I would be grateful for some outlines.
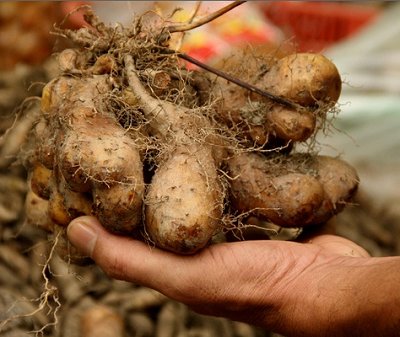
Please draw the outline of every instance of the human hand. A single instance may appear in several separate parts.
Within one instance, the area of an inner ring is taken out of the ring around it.
[[[283,241],[246,241],[213,245],[192,256],[182,256],[151,247],[147,244],[133,239],[109,234],[94,217],[81,217],[72,221],[68,228],[68,236],[73,245],[93,259],[110,277],[135,283],[155,289],[173,299],[186,304],[194,310],[200,313],[224,317],[265,327],[270,330],[290,336],[354,336],[354,325],[361,336],[371,336],[371,331],[367,327],[364,335],[358,326],[365,297],[364,288],[359,286],[365,283],[372,267],[377,277],[381,276],[379,269],[373,266],[382,264],[369,257],[366,251],[349,240],[331,235],[316,236],[306,243],[299,243]],[[398,260],[394,267],[399,268]],[[367,319],[372,319],[369,314]]]

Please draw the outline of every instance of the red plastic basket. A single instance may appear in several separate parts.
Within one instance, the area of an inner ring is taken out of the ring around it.
[[[352,35],[364,26],[376,18],[380,12],[379,7],[361,5],[326,2],[298,2],[280,1],[260,4],[261,8],[265,15],[272,23],[281,28],[288,38],[293,38],[299,52],[300,51],[306,51],[319,52],[337,42]]]

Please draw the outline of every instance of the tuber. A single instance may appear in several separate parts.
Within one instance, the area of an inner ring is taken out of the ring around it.
[[[210,244],[223,241],[226,232],[236,233],[240,226],[264,221],[283,227],[298,227],[320,225],[342,210],[355,194],[358,186],[358,176],[354,169],[340,159],[320,156],[310,150],[303,153],[296,152],[296,142],[314,142],[316,132],[324,127],[327,115],[335,106],[340,94],[341,80],[335,65],[321,54],[295,53],[275,59],[262,54],[255,58],[243,56],[223,70],[231,72],[230,78],[225,72],[212,71],[222,77],[213,81],[209,73],[187,69],[179,58],[183,53],[169,49],[170,35],[191,28],[191,24],[171,25],[166,21],[135,18],[131,26],[106,26],[91,10],[87,10],[84,17],[90,27],[71,30],[55,27],[55,33],[67,39],[76,46],[57,55],[61,73],[44,87],[41,99],[41,112],[31,135],[31,145],[25,155],[30,187],[26,207],[43,207],[43,212],[29,212],[31,221],[61,236],[61,251],[77,261],[85,260],[64,242],[65,228],[72,219],[83,214],[97,216],[104,227],[111,232],[136,238],[177,254],[194,254]],[[34,220],[41,213],[47,220]],[[269,237],[266,231],[260,238]],[[231,76],[239,76],[241,81]]]

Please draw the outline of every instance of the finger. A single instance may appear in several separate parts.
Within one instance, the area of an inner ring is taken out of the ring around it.
[[[75,247],[83,253],[92,258],[100,268],[102,268],[106,274],[113,278],[124,280],[160,290],[169,289],[179,275],[184,266],[184,257],[183,257],[151,247],[146,243],[126,237],[119,236],[111,234],[105,230],[95,217],[88,216],[85,216],[74,219],[69,225],[67,231],[68,238]]]
[[[357,257],[370,257],[369,253],[363,248],[355,243],[345,238],[334,235],[323,234],[325,235],[320,235],[312,237],[306,242],[322,247],[323,249],[335,254],[346,256]]]

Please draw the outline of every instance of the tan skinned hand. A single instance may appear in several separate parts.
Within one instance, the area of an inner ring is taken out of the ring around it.
[[[90,256],[110,277],[131,282],[155,289],[173,299],[184,303],[199,313],[220,316],[257,325],[290,336],[370,336],[371,330],[366,330],[364,335],[360,327],[355,328],[361,334],[353,334],[356,322],[365,317],[359,312],[364,306],[361,302],[369,289],[358,289],[371,273],[379,275],[381,268],[399,268],[399,260],[390,260],[371,258],[365,250],[349,240],[331,235],[316,236],[305,243],[281,241],[246,241],[213,245],[192,256],[182,256],[154,248],[145,243],[130,238],[113,235],[107,232],[94,217],[85,216],[73,220],[68,227],[68,238],[81,252]]]

